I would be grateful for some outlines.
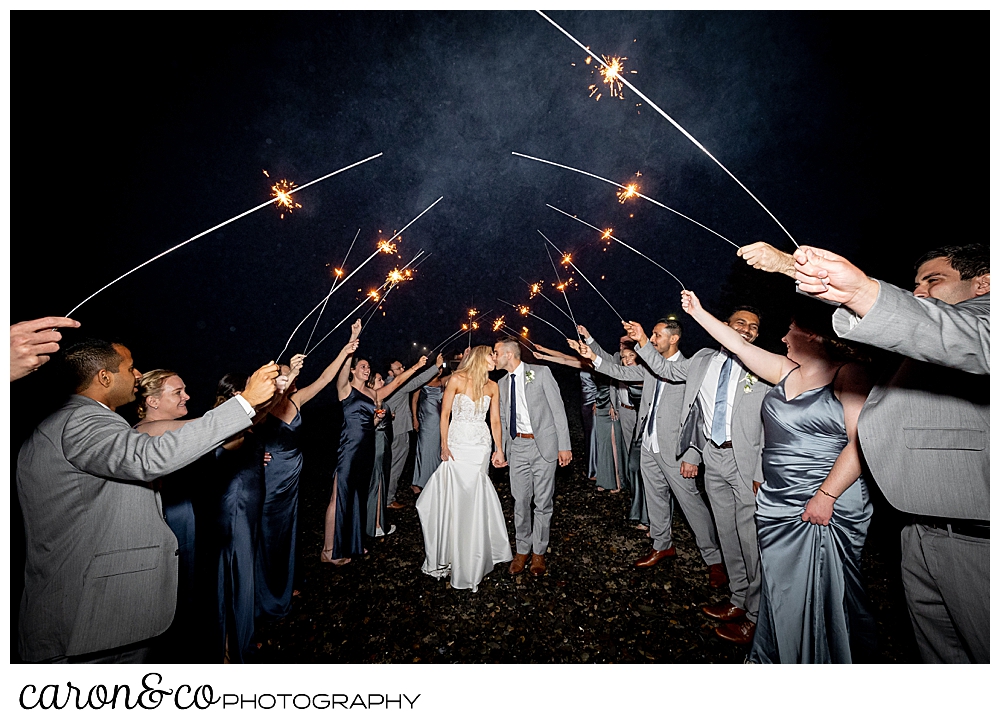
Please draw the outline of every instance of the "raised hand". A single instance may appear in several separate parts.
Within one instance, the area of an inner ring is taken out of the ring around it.
[[[346,344],[342,351],[343,354],[349,355],[356,351],[359,345],[359,340],[353,339]]]
[[[826,250],[808,246],[802,246],[794,252],[795,268],[795,277],[799,283],[800,290],[826,300],[843,304],[862,316],[868,312],[878,297],[879,289],[878,282],[867,277],[863,271],[841,256]]]
[[[582,339],[590,339],[591,335],[585,326],[581,325],[577,325],[577,330],[580,335]]]
[[[569,346],[581,356],[594,361],[596,359],[596,355],[587,344],[577,341],[578,340],[567,339]]]
[[[634,341],[638,342],[641,346],[645,346],[645,343],[648,339],[642,327],[639,323],[632,321],[622,323],[627,335]]]
[[[45,317],[39,319],[17,323],[10,326],[10,381],[22,378],[34,371],[49,360],[49,356],[59,350],[58,342],[62,335],[54,328],[63,327],[79,327],[80,323],[72,319],[64,317]]]
[[[414,365],[414,369],[420,369],[426,365],[428,359],[426,355],[419,357],[418,362]]]
[[[290,365],[291,372],[297,374],[301,369],[303,367],[306,356],[305,354],[296,354],[291,358]]]
[[[443,367],[445,363],[445,361],[442,353],[438,353],[435,362],[435,364],[439,369]]]
[[[693,291],[685,290],[681,291],[681,303],[682,309],[692,316],[694,316],[701,311],[703,311],[700,301]]]
[[[350,340],[353,341],[359,338],[362,327],[361,319],[357,319],[351,326],[351,336]]]
[[[241,396],[252,406],[257,407],[269,401],[276,391],[276,379],[279,373],[279,366],[272,361],[257,370],[251,375]]]
[[[766,242],[760,241],[742,247],[737,251],[737,255],[743,258],[747,264],[755,268],[774,273],[781,273],[794,278],[795,274],[793,256],[781,251]]]

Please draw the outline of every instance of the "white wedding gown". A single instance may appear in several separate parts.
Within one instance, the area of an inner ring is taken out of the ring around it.
[[[477,590],[480,580],[499,563],[510,561],[512,557],[506,523],[497,493],[487,474],[492,448],[490,430],[485,420],[491,397],[483,396],[478,404],[461,392],[454,396],[448,436],[448,446],[454,459],[441,462],[417,499],[416,506],[423,531],[425,555],[422,571],[439,579],[450,574],[452,588]]]

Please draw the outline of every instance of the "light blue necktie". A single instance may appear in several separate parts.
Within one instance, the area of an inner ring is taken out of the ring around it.
[[[721,369],[717,387],[714,408],[711,439],[716,445],[720,446],[727,441],[726,428],[726,418],[728,398],[728,389],[732,365],[732,356],[727,354]]]
[[[653,433],[653,427],[661,389],[663,381],[658,379],[655,387],[654,396],[648,415],[648,419],[646,431],[648,437],[651,437]]]

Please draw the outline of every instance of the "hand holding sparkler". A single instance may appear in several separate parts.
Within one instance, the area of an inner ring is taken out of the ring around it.
[[[645,346],[648,341],[648,338],[640,324],[633,321],[623,322],[623,326],[628,337],[637,343],[640,348]]]
[[[51,355],[59,351],[58,341],[62,338],[56,328],[69,327],[79,327],[81,323],[66,317],[46,317],[38,319],[10,325],[10,381],[22,378],[35,371],[48,361]]]
[[[579,335],[582,340],[591,339],[592,337],[587,329],[584,325],[580,324],[581,325],[577,325],[577,330]]]
[[[844,257],[826,250],[809,246],[801,246],[794,254],[796,278],[800,290],[822,300],[842,304],[863,317],[871,308],[879,296],[880,286],[876,280],[870,278],[860,269]]]
[[[738,248],[737,255],[745,260],[747,264],[756,269],[774,273],[781,273],[795,279],[795,262],[792,255],[781,251],[766,242],[761,241]]]
[[[352,342],[359,339],[360,334],[362,326],[360,318],[352,324],[351,329],[351,334],[350,341]]]
[[[581,356],[592,361],[596,360],[596,355],[586,343],[571,339],[567,339],[569,346]]]
[[[256,408],[268,402],[274,395],[276,391],[276,379],[280,371],[279,366],[272,361],[258,369],[250,376],[244,389],[240,394],[247,403]]]

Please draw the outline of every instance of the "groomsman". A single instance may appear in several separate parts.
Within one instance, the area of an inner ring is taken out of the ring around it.
[[[649,341],[639,323],[631,322],[625,325],[630,337],[638,344],[640,357],[654,373],[669,381],[686,383],[682,409],[684,418],[676,449],[678,458],[692,449],[700,452],[705,466],[705,487],[712,509],[729,580],[730,596],[728,601],[701,607],[706,615],[724,623],[714,631],[721,638],[741,645],[752,641],[758,613],[760,592],[760,560],[755,521],[755,494],[763,479],[761,456],[763,433],[760,411],[763,398],[771,386],[752,375],[737,358],[724,349],[704,348],[688,359],[667,360],[650,348]],[[760,315],[753,307],[738,307],[729,317],[728,324],[748,342],[753,343],[759,334]],[[698,465],[681,461],[681,476],[692,481],[697,475]]]
[[[548,548],[556,465],[564,467],[573,461],[566,413],[558,385],[547,366],[525,364],[521,361],[519,340],[508,337],[495,343],[496,367],[509,373],[498,381],[503,445],[510,471],[511,491],[515,501],[514,512],[516,551],[509,570],[511,574],[522,573],[531,552],[530,574],[541,576],[546,570],[544,555]],[[494,451],[493,464],[503,465],[503,452]],[[531,502],[534,502],[534,515],[532,520]]]
[[[676,497],[691,527],[701,555],[709,569],[709,585],[716,589],[726,584],[727,580],[711,515],[693,480],[681,476],[680,463],[696,464],[699,456],[696,450],[687,450],[681,461],[676,454],[680,430],[680,417],[685,391],[684,382],[674,382],[655,374],[645,365],[629,367],[616,364],[581,325],[579,330],[586,340],[584,346],[570,339],[571,346],[583,356],[594,361],[595,370],[621,381],[644,382],[639,414],[643,428],[642,437],[641,468],[645,489],[653,551],[633,564],[639,568],[651,567],[663,559],[677,555],[672,540],[672,500]],[[648,363],[647,356],[654,352],[669,361],[685,360],[678,348],[682,328],[676,319],[666,318],[657,322],[644,355],[641,349],[639,357]]]
[[[434,365],[423,372],[415,375],[402,386],[396,390],[384,401],[384,405],[392,416],[392,443],[390,447],[391,460],[387,488],[388,508],[395,510],[407,507],[395,500],[397,489],[410,448],[410,433],[413,429],[413,420],[411,408],[410,394],[417,390],[436,376],[438,372],[444,365],[444,358],[440,353]],[[404,372],[404,368],[400,360],[394,360],[390,365],[390,377],[386,379],[387,383]]]

